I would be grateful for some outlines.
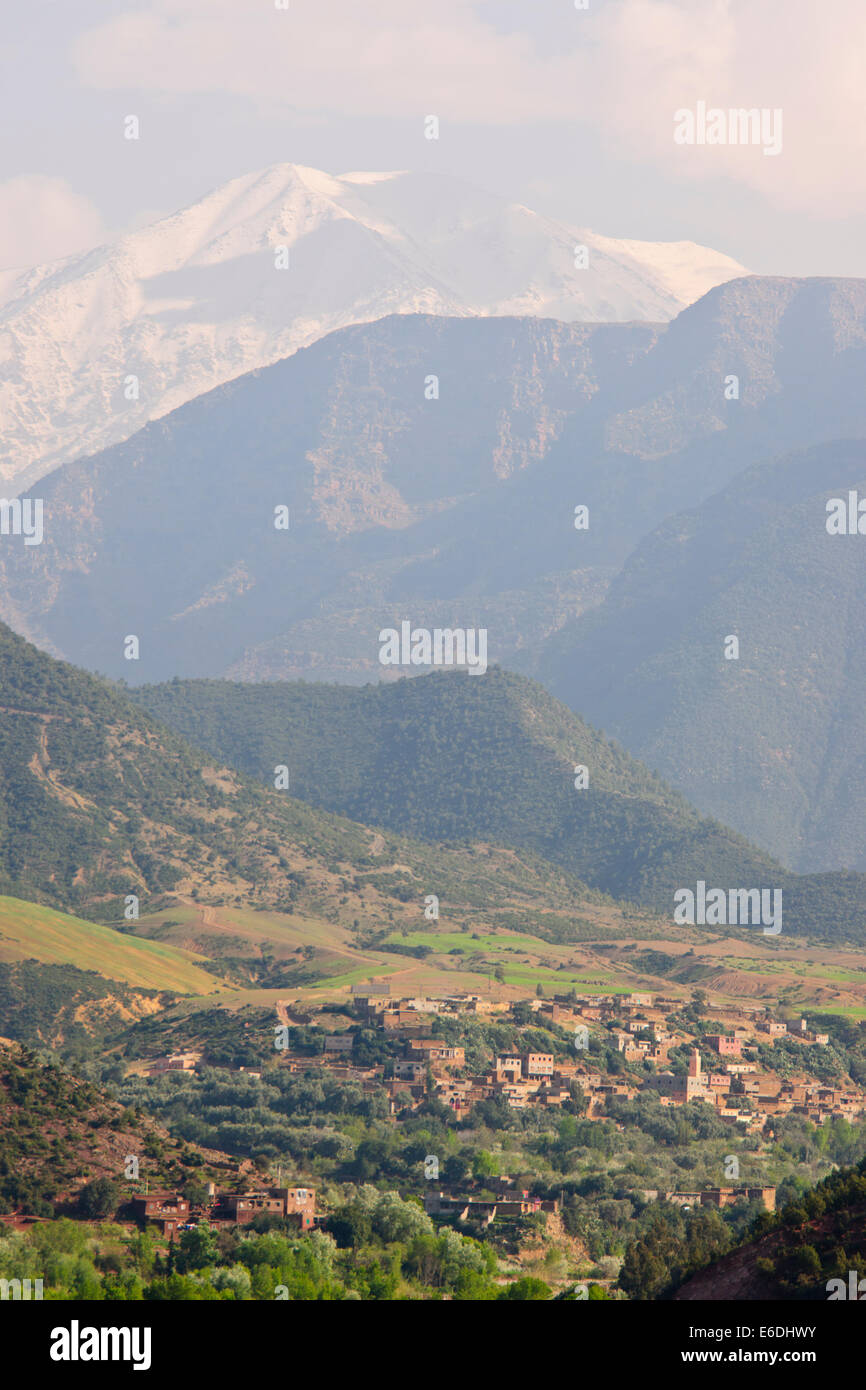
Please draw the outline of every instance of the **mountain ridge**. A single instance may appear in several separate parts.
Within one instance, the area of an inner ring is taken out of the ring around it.
[[[635,754],[673,782],[688,798],[802,872],[864,867],[861,747],[864,735],[859,697],[863,676],[857,634],[865,598],[856,538],[832,536],[826,532],[828,498],[866,495],[866,448],[861,440],[839,440],[783,455],[751,468],[697,508],[672,517],[642,542],[592,613],[575,619],[546,643],[537,668],[545,684],[596,720]],[[736,662],[723,660],[722,643],[728,633],[738,636],[740,655]]]
[[[333,175],[284,163],[235,178],[178,212],[80,255],[6,277],[0,309],[0,359],[8,364],[0,401],[5,424],[0,477],[20,489],[63,462],[104,449],[211,388],[284,357],[339,327],[396,312],[429,312],[452,315],[527,314],[588,321],[665,320],[709,287],[744,271],[733,259],[690,243],[621,242],[560,223],[444,176],[407,173]],[[588,248],[588,267],[575,265],[575,244]]]
[[[155,681],[176,675],[265,679],[306,677],[360,681],[379,675],[375,636],[408,616],[421,625],[487,627],[492,661],[533,674],[542,642],[573,617],[599,602],[613,574],[648,533],[776,453],[836,437],[866,438],[866,406],[859,386],[866,366],[866,281],[749,278],[716,288],[665,328],[642,324],[568,325],[551,320],[396,315],[336,332],[285,360],[199,397],[110,450],[55,470],[41,485],[46,513],[44,542],[28,548],[13,536],[0,543],[0,615],[52,652],[113,676]],[[148,635],[136,673],[123,658],[120,636],[130,631]],[[274,532],[274,508],[289,507],[290,529]],[[574,530],[577,503],[589,508],[589,527]],[[726,379],[737,378],[739,399],[725,399]]]

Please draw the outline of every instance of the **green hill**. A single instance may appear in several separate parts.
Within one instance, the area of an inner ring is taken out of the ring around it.
[[[288,799],[211,765],[106,683],[38,651],[4,626],[0,628],[0,892],[89,916],[123,920],[124,897],[137,894],[143,907],[173,892],[212,892],[223,898],[258,893],[270,906],[289,905],[299,888],[291,873],[309,859],[321,870],[339,845],[342,854],[365,852],[368,838],[360,828],[340,826]]]
[[[488,910],[535,904],[540,912],[576,906],[590,888],[670,914],[675,890],[699,881],[725,888],[783,888],[785,932],[858,940],[866,933],[866,896],[860,874],[795,877],[723,825],[704,819],[661,781],[529,680],[493,669],[483,678],[455,672],[360,689],[303,685],[245,687],[221,682],[174,683],[140,693],[169,731],[120,688],[48,657],[0,625],[0,893],[83,916],[123,924],[125,898],[138,896],[142,914],[183,899],[298,913],[367,930],[414,919],[427,891]],[[519,857],[511,863],[470,849],[479,842],[510,847]],[[274,770],[289,768],[290,790],[274,790]],[[575,789],[577,766],[588,768],[589,786]]]
[[[784,931],[861,939],[866,929],[866,885],[860,875],[830,875],[799,879],[727,827],[702,817],[660,779],[527,678],[492,669],[483,678],[464,673],[439,673],[391,684],[356,688],[299,683],[245,685],[218,681],[177,681],[136,690],[131,697],[199,747],[255,776],[268,780],[277,764],[290,766],[293,793],[317,806],[434,841],[488,840],[529,850],[608,894],[671,913],[675,889],[704,882],[725,888],[780,887],[784,890]],[[588,788],[575,789],[575,767],[588,768]]]
[[[138,896],[140,917],[197,903],[282,913],[363,933],[420,923],[425,893],[435,891],[452,909],[574,912],[589,891],[576,877],[529,852],[494,853],[465,846],[447,848],[380,831],[309,806],[288,791],[269,788],[190,747],[181,736],[159,725],[115,686],[43,654],[0,624],[0,894],[133,929],[123,916],[127,896]],[[205,939],[193,952],[207,954]]]

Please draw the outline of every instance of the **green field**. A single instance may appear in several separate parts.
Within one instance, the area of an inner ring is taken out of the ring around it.
[[[304,966],[314,977],[294,984],[289,977],[278,988],[239,981],[221,997],[233,1007],[242,1000],[266,1005],[292,998],[315,1003],[347,995],[353,986],[373,979],[380,987],[387,979],[394,993],[409,995],[463,990],[501,999],[533,996],[540,984],[547,995],[571,991],[614,995],[636,989],[689,995],[691,983],[657,975],[641,964],[640,949],[655,936],[623,925],[621,939],[611,954],[610,944],[581,941],[551,942],[525,932],[471,920],[464,926],[421,924],[415,929],[391,928],[385,947],[426,947],[430,955],[414,957],[360,941],[343,923],[308,915],[182,902],[141,919],[135,941],[171,952],[194,965],[196,950],[216,960],[247,959],[256,964],[267,952],[278,962],[295,963],[299,948],[313,948]],[[768,941],[749,954],[739,940],[708,941],[692,928],[677,932],[668,926],[664,940],[678,958],[688,945],[696,963],[713,971],[741,972],[744,989],[733,979],[706,986],[715,999],[753,998],[748,982],[758,976],[772,982],[774,993],[795,988],[803,995],[799,1003],[859,1017],[862,1006],[856,995],[866,996],[866,971],[857,970],[857,954],[810,946],[805,960],[802,948]],[[835,987],[850,987],[855,997],[830,1000],[827,991]]]
[[[198,964],[202,957],[166,944],[123,934],[100,924],[83,920],[30,902],[0,896],[0,963],[34,959],[44,964],[71,964],[82,970],[90,970],[135,987],[201,995],[222,991],[219,982]]]
[[[544,942],[541,938],[507,932],[480,932],[476,941],[472,934],[461,932],[412,931],[405,934],[397,932],[387,938],[387,944],[411,946],[427,946],[436,952],[443,953],[457,947],[461,948],[468,954],[475,952],[484,952],[488,953],[519,950],[538,956],[558,952],[567,955],[575,950],[572,945],[556,947]]]

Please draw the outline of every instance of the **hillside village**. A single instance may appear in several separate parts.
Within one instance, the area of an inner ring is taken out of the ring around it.
[[[280,1064],[292,1068],[307,1068],[311,1062],[369,1086],[383,1085],[390,1098],[392,1115],[419,1105],[430,1091],[459,1115],[480,1101],[500,1097],[512,1108],[559,1106],[581,1097],[586,1119],[600,1119],[610,1096],[634,1097],[644,1090],[656,1091],[662,1105],[679,1106],[698,1099],[712,1105],[719,1115],[745,1131],[772,1137],[774,1119],[792,1112],[820,1124],[835,1114],[850,1119],[866,1111],[866,1091],[830,1086],[809,1077],[809,1049],[827,1047],[829,1034],[811,1030],[804,1019],[784,1023],[766,1009],[746,1005],[704,1006],[720,1031],[694,1036],[674,1021],[683,1000],[647,994],[562,996],[515,1005],[490,1001],[475,993],[423,998],[396,998],[361,988],[354,991],[353,1007],[358,1019],[403,1044],[403,1058],[363,1069],[351,1063],[355,1035],[351,1029],[326,1035],[320,1058],[284,1052]],[[572,1056],[533,1051],[498,1054],[489,1072],[468,1076],[464,1049],[429,1036],[432,1020],[484,1015],[516,1020],[528,1006],[538,1024],[552,1024],[573,1034]],[[803,1046],[803,1079],[785,1082],[756,1060],[758,1045],[771,1046],[784,1037]],[[642,1080],[628,1073],[614,1079],[591,1065],[589,1046],[591,1032],[615,1044],[625,1063],[641,1063],[653,1073]],[[668,1063],[672,1049],[689,1047],[688,1074],[676,1073]],[[196,1065],[194,1056],[174,1061],[174,1065]],[[709,1070],[703,1058],[713,1058]],[[156,1068],[173,1065],[163,1060]]]
[[[513,1110],[561,1111],[595,1122],[609,1120],[608,1102],[654,1095],[663,1108],[705,1104],[738,1135],[752,1136],[762,1146],[772,1143],[779,1120],[792,1114],[820,1127],[836,1116],[850,1121],[866,1112],[866,1092],[853,1085],[829,1084],[815,1073],[815,1057],[828,1047],[830,1034],[811,1028],[805,1019],[782,1020],[762,1006],[700,1003],[701,1028],[685,1020],[683,999],[638,992],[624,995],[574,994],[514,1002],[496,1001],[471,993],[399,998],[374,985],[355,985],[340,1028],[328,1012],[303,1010],[295,1002],[280,1007],[279,1017],[321,1031],[317,1052],[290,1046],[291,1025],[277,1026],[275,1054],[262,1065],[302,1076],[323,1075],[359,1085],[366,1095],[384,1094],[391,1123],[403,1122],[434,1099],[464,1121],[478,1104],[495,1100]],[[558,1210],[558,1203],[517,1189],[510,1178],[488,1179],[485,1194],[426,1183],[425,1208],[435,1216],[490,1221],[508,1216]],[[561,1040],[555,1050],[543,1051],[527,1046],[496,1052],[487,1068],[477,1072],[467,1065],[467,1047],[440,1035],[456,1036],[472,1020],[507,1023],[529,1033],[542,1028]],[[754,1201],[771,1213],[777,1204],[774,1185],[730,1185],[691,1190],[644,1188],[644,1201],[665,1200],[684,1209]],[[150,1060],[142,1067],[150,1077],[173,1071],[195,1071],[209,1065],[202,1051],[194,1049]],[[795,1077],[778,1075],[772,1060],[784,1040],[801,1051],[802,1061]],[[390,1059],[367,1064],[357,1058],[359,1039],[374,1033]],[[614,1051],[623,1064],[615,1072],[603,1063]],[[263,1068],[241,1066],[238,1071],[260,1078]]]

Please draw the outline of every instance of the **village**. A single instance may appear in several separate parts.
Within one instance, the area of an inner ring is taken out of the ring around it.
[[[387,1092],[393,1114],[419,1105],[429,1093],[461,1115],[479,1101],[501,1097],[510,1108],[562,1106],[582,1093],[586,1119],[601,1119],[610,1096],[634,1097],[643,1091],[656,1091],[662,1105],[679,1106],[698,1099],[712,1105],[720,1116],[746,1131],[771,1137],[774,1119],[789,1113],[801,1114],[818,1125],[835,1115],[853,1118],[866,1110],[866,1093],[809,1080],[808,1048],[827,1046],[829,1035],[811,1031],[804,1020],[783,1023],[765,1009],[749,1006],[704,1006],[720,1031],[693,1036],[670,1022],[683,1001],[641,993],[534,999],[528,1005],[538,1026],[553,1024],[573,1035],[573,1056],[566,1059],[551,1052],[519,1051],[497,1054],[489,1071],[467,1076],[465,1049],[429,1036],[432,1019],[479,1015],[514,1021],[516,1011],[528,1006],[494,1002],[473,994],[400,999],[361,988],[355,990],[352,1008],[360,1021],[403,1043],[404,1057],[366,1069],[353,1065],[354,1034],[351,1030],[327,1034],[320,1058],[283,1054],[282,1065],[304,1069],[313,1063]],[[804,1048],[803,1080],[785,1081],[755,1060],[758,1043],[771,1047],[782,1038],[793,1040]],[[641,1077],[625,1070],[614,1077],[601,1072],[591,1061],[588,1038],[593,1027],[601,1040],[617,1049],[626,1063],[646,1063],[651,1074]],[[676,1047],[690,1047],[687,1075],[677,1075],[669,1065],[669,1054]],[[701,1055],[712,1057],[712,1066],[705,1066]]]
[[[605,1120],[609,1098],[654,1093],[662,1106],[683,1106],[699,1100],[741,1132],[771,1139],[776,1119],[793,1112],[821,1125],[836,1114],[850,1119],[866,1110],[866,1094],[809,1080],[809,1049],[828,1047],[828,1034],[810,1030],[804,1019],[786,1023],[757,1006],[702,1004],[702,1015],[713,1020],[714,1031],[688,1032],[681,1019],[682,1000],[635,992],[625,995],[583,994],[511,1003],[492,1000],[473,993],[400,998],[371,986],[354,987],[349,1007],[356,1024],[322,1033],[321,1052],[295,1051],[288,1045],[289,1026],[278,1027],[274,1059],[262,1064],[302,1074],[324,1070],[338,1079],[355,1082],[368,1094],[385,1093],[392,1121],[433,1099],[463,1117],[479,1102],[498,1098],[510,1109],[579,1107],[584,1120]],[[248,1223],[261,1214],[288,1218],[302,1233],[320,1222],[313,1187],[263,1187],[244,1193],[212,1193],[196,1210],[177,1193],[156,1193],[132,1198],[133,1215],[141,1223],[155,1223],[165,1238],[202,1221],[215,1226]],[[517,1188],[510,1176],[493,1176],[457,1191],[439,1184],[437,1168],[425,1173],[424,1209],[433,1217],[488,1226],[495,1220],[559,1211],[559,1200],[544,1200]],[[552,1029],[570,1045],[546,1052],[520,1048],[496,1053],[488,1070],[470,1075],[464,1047],[430,1035],[436,1020],[484,1020],[528,1026],[532,1029]],[[776,1187],[704,1187],[696,1191],[644,1189],[644,1201],[664,1200],[686,1210],[755,1201],[771,1213],[776,1209]],[[803,1080],[784,1080],[758,1062],[758,1045],[774,1048],[783,1038],[803,1047]],[[196,1049],[151,1060],[145,1069],[150,1076],[201,1069],[208,1064]],[[363,1066],[355,1057],[359,1032],[372,1029],[388,1042],[392,1060]],[[629,1064],[612,1074],[600,1069],[589,1046],[590,1036]],[[670,1053],[685,1048],[687,1071],[671,1069]],[[239,1066],[250,1077],[261,1076],[261,1069]],[[329,1016],[318,1012],[317,1022],[326,1023]]]
[[[434,1112],[473,1127],[475,1106],[489,1106],[484,1122],[496,1128],[508,1111],[525,1112],[532,1131],[531,1112],[552,1112],[552,1131],[576,1120],[624,1130],[616,1104],[648,1099],[662,1108],[701,1105],[765,1152],[784,1116],[797,1116],[818,1127],[836,1118],[854,1120],[866,1111],[866,1094],[823,1055],[831,1037],[788,1009],[785,1017],[752,1002],[714,1002],[698,991],[689,999],[636,991],[625,994],[577,993],[508,1000],[467,992],[407,997],[370,981],[353,987],[349,999],[322,1005],[281,1002],[270,1038],[251,1020],[239,1020],[240,1034],[258,1040],[232,1065],[213,1064],[204,1045],[132,1063],[142,1080],[178,1073],[232,1072],[253,1081],[285,1073],[300,1080],[320,1077],[350,1084],[373,1104],[387,1126]],[[328,1222],[328,1201],[319,1211],[312,1170],[297,1164],[294,1183],[282,1184],[280,1171],[246,1161],[232,1191],[209,1182],[199,1191],[151,1190],[145,1179],[110,1213],[117,1222],[154,1229],[166,1248],[196,1227],[278,1226],[304,1235]],[[408,1189],[431,1219],[477,1232],[495,1223],[546,1216],[556,1224],[564,1205],[555,1181],[534,1185],[491,1167],[442,1175],[433,1154]],[[642,1202],[664,1201],[685,1212],[745,1204],[776,1212],[776,1189],[760,1171],[740,1185],[738,1165],[730,1186],[677,1182],[676,1172],[660,1169],[656,1186],[632,1188]],[[21,1213],[4,1218],[4,1225],[22,1221]]]
[[[403,1056],[365,1067],[354,1061],[356,1030],[327,1031],[320,1055],[294,1052],[287,1046],[279,1048],[279,1065],[298,1072],[320,1067],[371,1090],[384,1089],[393,1116],[417,1107],[432,1094],[460,1116],[480,1101],[501,1097],[510,1108],[558,1107],[582,1095],[587,1119],[601,1119],[610,1096],[634,1097],[645,1091],[656,1092],[662,1105],[679,1106],[698,1100],[711,1104],[719,1116],[746,1132],[772,1137],[774,1121],[787,1114],[800,1114],[819,1126],[834,1115],[852,1119],[866,1111],[866,1093],[856,1088],[831,1086],[809,1076],[808,1049],[827,1047],[830,1035],[810,1029],[805,1020],[781,1021],[764,1007],[704,1004],[703,1012],[716,1023],[718,1031],[691,1034],[673,1022],[684,1001],[650,994],[557,996],[514,1003],[492,1001],[473,993],[399,999],[369,986],[355,986],[351,1007],[359,1023],[402,1045]],[[514,1050],[497,1054],[488,1070],[474,1076],[467,1073],[465,1048],[430,1036],[432,1021],[480,1016],[511,1022],[528,1007],[537,1026],[555,1025],[571,1034],[573,1054],[567,1059],[552,1052]],[[772,1047],[783,1038],[803,1046],[802,1079],[784,1080],[757,1061],[757,1046]],[[589,1037],[592,1029],[599,1040],[616,1049],[626,1063],[644,1064],[644,1076],[625,1068],[615,1076],[603,1073],[590,1059]],[[202,1053],[191,1050],[152,1060],[146,1069],[150,1076],[173,1070],[194,1070],[202,1065]],[[672,1049],[689,1048],[688,1074],[678,1074],[668,1063]],[[252,1076],[262,1074],[257,1068],[241,1067]]]

